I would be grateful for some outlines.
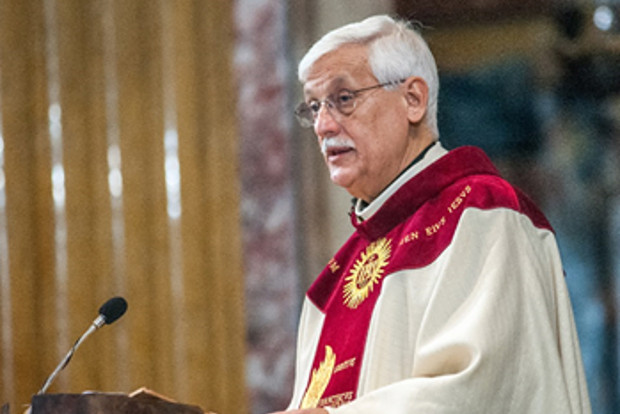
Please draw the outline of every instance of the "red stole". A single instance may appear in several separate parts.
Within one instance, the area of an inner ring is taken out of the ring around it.
[[[331,289],[331,294],[324,306],[325,317],[322,334],[316,354],[311,376],[301,408],[331,406],[339,406],[355,398],[363,353],[370,319],[385,276],[388,271],[392,248],[392,241],[382,238],[372,243],[358,237],[347,244],[347,249],[341,250],[339,255],[332,259],[319,278],[328,283],[315,285],[315,289]]]

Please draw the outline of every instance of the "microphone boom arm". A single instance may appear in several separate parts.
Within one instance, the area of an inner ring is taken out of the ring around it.
[[[84,334],[80,336],[69,351],[55,369],[50,375],[47,379],[42,387],[37,394],[38,395],[45,393],[55,378],[60,372],[60,371],[66,367],[75,352],[81,344],[88,336],[101,327],[105,323],[105,319],[103,315],[99,315]]]
[[[47,379],[37,395],[43,394],[51,384],[60,371],[66,367],[76,350],[87,337],[105,324],[111,324],[123,315],[127,309],[127,303],[125,299],[119,296],[120,297],[113,297],[103,304],[99,310],[99,314],[85,333],[77,340],[61,362]]]

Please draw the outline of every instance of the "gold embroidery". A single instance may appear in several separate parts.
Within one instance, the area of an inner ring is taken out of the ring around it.
[[[350,273],[345,279],[344,294],[344,304],[351,309],[357,308],[368,296],[383,275],[384,269],[387,265],[391,252],[391,241],[383,237],[369,245],[354,265]]]
[[[419,233],[418,231],[414,231],[407,234],[400,240],[399,245],[401,246],[403,245],[419,239]]]
[[[333,258],[328,262],[328,265],[332,273],[335,273],[340,267],[337,261]]]
[[[336,408],[349,402],[353,400],[353,394],[352,390],[347,392],[338,394],[321,399],[320,404],[321,407],[325,407],[327,406]]]
[[[431,236],[435,234],[445,225],[447,221],[445,216],[442,216],[440,220],[436,223],[430,226],[425,228],[425,232],[427,236]]]
[[[457,196],[448,207],[448,213],[452,213],[460,207],[464,199],[471,193],[472,189],[470,185],[467,185]]]
[[[325,359],[320,363],[319,367],[313,370],[312,373],[310,384],[303,399],[300,407],[301,409],[310,408],[315,408],[319,402],[329,383],[335,366],[336,356],[330,346],[325,346]]]
[[[334,374],[335,374],[345,369],[352,368],[355,366],[356,359],[357,358],[353,357],[337,365],[334,370]]]

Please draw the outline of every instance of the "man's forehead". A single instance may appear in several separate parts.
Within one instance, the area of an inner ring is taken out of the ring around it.
[[[306,95],[315,93],[324,90],[330,91],[331,90],[340,87],[345,87],[352,82],[352,76],[348,76],[344,74],[333,76],[326,76],[323,78],[309,78],[305,84],[303,90]]]
[[[358,44],[351,44],[342,46],[323,55],[314,62],[309,69],[304,86],[304,91],[319,84],[335,86],[360,77],[364,77],[372,74],[368,59],[367,46]]]

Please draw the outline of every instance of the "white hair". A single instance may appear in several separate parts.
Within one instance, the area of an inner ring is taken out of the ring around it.
[[[367,45],[369,62],[372,72],[380,83],[395,81],[412,76],[419,76],[428,84],[429,94],[427,120],[427,124],[436,139],[439,135],[437,124],[437,101],[439,82],[435,60],[426,42],[411,23],[401,20],[395,20],[386,15],[379,15],[370,17],[362,21],[343,26],[327,33],[311,47],[299,63],[298,70],[298,77],[300,82],[305,83],[310,69],[319,58],[328,53],[348,44],[362,44]]]

